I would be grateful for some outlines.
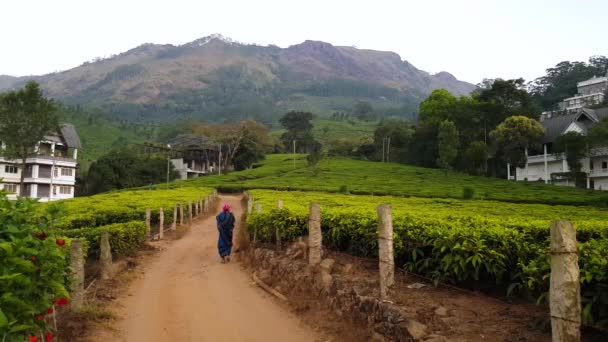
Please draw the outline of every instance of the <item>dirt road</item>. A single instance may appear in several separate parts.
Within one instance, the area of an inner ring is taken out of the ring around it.
[[[121,302],[124,306],[120,315],[118,328],[121,341],[145,341],[149,342],[186,341],[322,341],[322,337],[302,324],[298,318],[284,308],[274,299],[253,284],[249,275],[237,263],[221,264],[217,252],[217,233],[214,216],[195,223],[184,237],[167,245],[154,261],[146,266],[143,277],[130,285],[128,297]],[[242,211],[240,198],[235,196],[221,197],[221,203],[228,203],[233,207],[238,223]]]

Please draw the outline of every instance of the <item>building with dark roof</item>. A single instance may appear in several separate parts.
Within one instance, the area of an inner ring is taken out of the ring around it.
[[[553,148],[555,142],[559,136],[569,132],[575,132],[586,135],[590,127],[603,120],[608,118],[608,107],[596,109],[583,108],[576,112],[558,115],[541,117],[541,123],[546,130],[542,140],[542,151],[538,154],[533,155],[526,150],[527,160],[525,167],[515,169],[515,175],[511,176],[512,167],[508,167],[509,178],[520,181],[526,180],[531,181],[542,181],[559,185],[574,186],[571,181],[559,175],[570,171],[563,153],[554,153]],[[588,188],[608,190],[608,148],[600,148],[592,150],[591,156],[582,160],[582,171],[588,174],[587,183]]]
[[[18,196],[36,198],[43,202],[69,198],[73,198],[76,175],[78,149],[82,148],[80,138],[72,124],[62,124],[58,131],[48,135],[34,147],[32,155],[27,158],[25,170],[22,170],[21,161],[10,159],[0,156],[0,176],[2,189],[8,192],[8,197],[14,199]],[[21,194],[20,183],[22,171],[26,173],[24,178],[25,192]],[[4,142],[1,149],[5,148]]]
[[[219,170],[219,144],[208,138],[208,137],[190,134],[182,134],[169,141],[169,146],[174,156],[171,161],[176,170],[180,175],[180,179],[188,179],[211,174]]]

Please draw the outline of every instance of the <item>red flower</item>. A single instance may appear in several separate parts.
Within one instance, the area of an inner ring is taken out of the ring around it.
[[[32,262],[33,262],[37,261],[37,257],[36,256],[32,256],[31,258]]]
[[[53,334],[52,332],[48,332],[45,336],[45,342],[52,342],[53,338]]]
[[[38,342],[38,337],[36,336],[30,336],[29,338],[29,342]]]
[[[53,312],[53,308],[49,308],[47,311],[47,314],[52,314]]]
[[[44,320],[44,315],[38,315],[37,314],[36,319],[40,321]]]
[[[55,304],[59,306],[63,306],[68,304],[68,299],[64,297],[57,299],[55,303]]]
[[[56,242],[57,245],[62,247],[63,246],[65,245],[65,240],[63,239],[57,239]]]

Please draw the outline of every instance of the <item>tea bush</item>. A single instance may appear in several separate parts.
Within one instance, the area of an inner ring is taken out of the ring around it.
[[[41,203],[39,213],[43,213],[50,208],[59,207],[66,213],[55,225],[56,229],[64,230],[95,227],[117,223],[122,223],[139,220],[144,221],[146,208],[152,208],[152,222],[158,222],[158,214],[159,208],[164,208],[166,214],[173,211],[174,206],[180,204],[185,206],[190,202],[197,201],[213,193],[213,188],[197,187],[180,187],[182,188],[143,190],[128,190],[106,193],[88,197],[79,197],[59,202]],[[172,223],[173,215],[165,215],[165,223]]]
[[[105,230],[109,231],[109,238],[113,256],[120,256],[132,254],[146,241],[147,228],[143,221],[132,221],[124,223],[118,223],[91,228],[83,228],[59,231],[59,235],[75,238],[84,238],[88,243],[88,255],[96,257],[100,254],[99,244],[101,232]]]
[[[257,230],[258,237],[270,241],[274,239],[274,229],[279,228],[282,236],[287,240],[307,234],[308,202],[320,201],[322,209],[322,227],[325,246],[362,256],[377,255],[377,215],[374,208],[380,203],[391,203],[393,207],[394,247],[396,264],[410,271],[430,277],[437,282],[494,287],[499,286],[510,292],[527,291],[544,299],[548,287],[550,270],[549,261],[549,224],[558,219],[569,219],[578,226],[577,236],[579,242],[582,296],[584,305],[583,318],[585,323],[600,326],[608,326],[608,229],[605,224],[608,220],[608,213],[596,208],[578,208],[542,205],[526,205],[483,201],[335,195],[309,192],[284,192],[256,190],[250,192],[257,204],[262,204],[263,212],[247,216],[249,230]],[[277,199],[284,200],[284,209],[276,209]]]

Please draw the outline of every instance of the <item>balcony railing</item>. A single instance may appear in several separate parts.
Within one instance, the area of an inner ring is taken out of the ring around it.
[[[593,176],[599,177],[597,176],[608,176],[608,169],[595,169],[590,171],[590,176],[594,177]]]

